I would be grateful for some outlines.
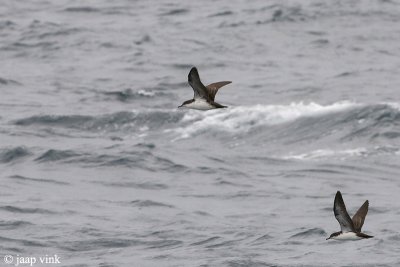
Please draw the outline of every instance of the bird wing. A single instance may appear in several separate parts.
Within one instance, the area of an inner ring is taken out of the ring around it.
[[[230,81],[221,81],[219,82],[213,83],[206,86],[208,93],[211,99],[212,100],[214,101],[216,93],[217,93],[220,88],[228,84],[233,83]]]
[[[197,68],[193,67],[190,71],[188,75],[188,82],[193,89],[194,93],[194,98],[203,98],[210,102],[211,99],[207,89],[201,81],[198,73]]]
[[[354,227],[357,232],[361,232],[361,229],[364,223],[365,218],[368,212],[369,203],[368,200],[366,200],[353,217],[352,220]]]
[[[341,228],[342,233],[349,232],[354,232],[355,230],[353,223],[347,211],[341,194],[339,190],[336,194],[334,202],[334,207],[333,209],[335,217],[339,223]]]

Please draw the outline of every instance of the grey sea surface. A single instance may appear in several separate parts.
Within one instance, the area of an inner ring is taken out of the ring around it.
[[[60,264],[34,264],[38,266],[328,266],[400,266],[400,2],[394,0],[218,1],[110,1],[44,0],[26,1],[4,0],[0,7],[0,176],[2,181],[0,211],[0,266],[7,266],[2,257],[12,255],[15,263],[18,257],[60,256]],[[367,198],[371,205],[362,231],[375,238],[354,242],[325,241],[326,237],[340,229],[332,211],[334,195],[340,189],[351,216]],[[192,98],[193,92],[187,83],[187,74],[192,66],[197,66],[204,84],[228,79],[234,81],[220,90],[215,100],[229,108],[202,112],[176,108],[184,101]]]

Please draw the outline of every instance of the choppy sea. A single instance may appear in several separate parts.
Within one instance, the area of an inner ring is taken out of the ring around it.
[[[218,1],[151,1],[4,0],[0,7],[0,196],[0,266],[31,266],[24,259],[58,255],[61,263],[47,264],[36,263],[32,266],[232,266],[400,266],[400,2],[394,0]],[[351,216],[367,198],[371,205],[362,231],[375,237],[355,242],[325,241],[326,237],[340,229],[332,210],[336,190],[341,191]],[[197,66],[204,84],[228,79],[234,83],[220,89],[216,101],[230,108],[203,112],[176,108],[184,101],[192,98],[193,92],[187,83],[187,74],[192,66]]]

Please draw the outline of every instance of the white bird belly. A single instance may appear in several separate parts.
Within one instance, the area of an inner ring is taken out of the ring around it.
[[[202,110],[206,110],[215,109],[215,107],[210,104],[205,100],[201,99],[196,99],[195,101],[189,104],[185,105],[185,107],[193,109]]]
[[[358,240],[363,239],[355,234],[357,233],[351,232],[346,232],[332,238],[332,239],[337,240]]]

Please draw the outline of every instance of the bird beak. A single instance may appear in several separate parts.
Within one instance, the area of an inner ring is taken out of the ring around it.
[[[331,238],[329,237],[327,238],[325,239],[328,240]]]

